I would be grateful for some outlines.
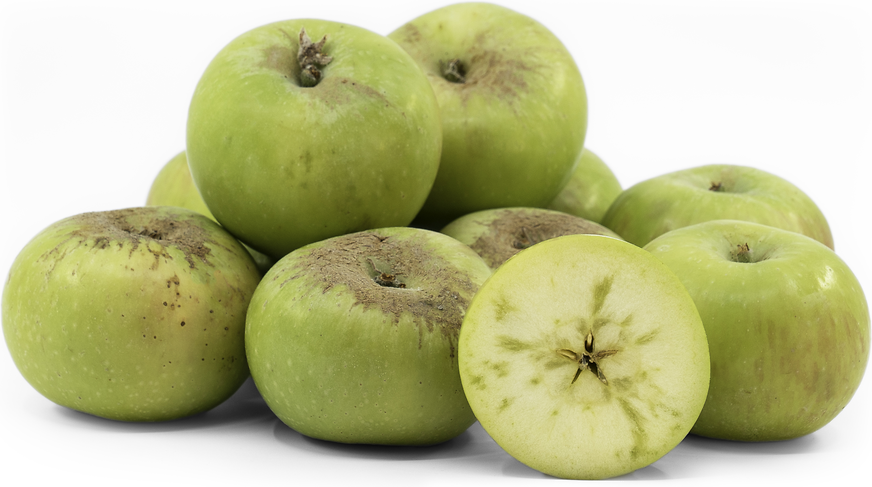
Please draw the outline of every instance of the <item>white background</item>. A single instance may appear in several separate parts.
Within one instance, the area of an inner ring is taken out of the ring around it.
[[[710,163],[753,165],[788,179],[812,196],[829,219],[839,255],[850,265],[867,291],[872,289],[872,260],[869,256],[872,168],[872,7],[865,1],[526,1],[499,2],[537,19],[558,35],[573,54],[585,78],[589,99],[588,145],[611,166],[624,186],[674,170]],[[265,1],[38,2],[0,0],[0,275],[5,276],[17,252],[43,227],[75,213],[143,205],[150,183],[163,164],[184,147],[187,104],[197,81],[211,57],[235,36],[264,23],[291,18],[315,17],[356,24],[385,35],[413,18],[448,2]],[[201,416],[163,424],[122,424],[62,409],[41,397],[20,376],[4,347],[0,349],[0,483],[18,477],[33,485],[68,481],[93,485],[231,485],[298,485],[378,482],[385,485],[452,484],[498,485],[555,481],[509,458],[477,425],[450,443],[430,448],[383,448],[339,445],[305,439],[275,420],[249,381],[229,402]],[[811,436],[779,443],[747,444],[690,438],[653,465],[617,480],[661,480],[660,485],[704,482],[708,485],[824,482],[828,485],[870,484],[872,452],[872,381],[868,376],[851,403],[833,422]]]

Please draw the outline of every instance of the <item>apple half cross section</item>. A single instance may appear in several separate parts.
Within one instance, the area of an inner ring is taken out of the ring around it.
[[[520,252],[497,269],[471,302],[461,330],[459,354],[460,376],[470,404],[481,425],[502,448],[524,464],[552,476],[576,479],[594,479],[616,477],[649,465],[674,448],[690,430],[703,407],[709,383],[710,363],[704,328],[690,296],[673,273],[644,250],[618,239],[593,235],[571,235],[548,240]]]

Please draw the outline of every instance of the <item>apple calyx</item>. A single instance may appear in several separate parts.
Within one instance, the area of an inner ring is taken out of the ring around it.
[[[594,337],[591,330],[585,339],[583,352],[580,354],[570,349],[558,349],[556,352],[562,356],[568,358],[577,364],[577,369],[570,385],[575,383],[583,370],[587,369],[591,371],[603,384],[608,385],[608,381],[599,366],[597,361],[603,358],[616,354],[618,350],[603,350],[596,352],[594,350]]]
[[[455,58],[445,63],[442,72],[444,78],[453,83],[463,84],[466,80],[466,67],[459,59]]]
[[[397,280],[397,275],[381,271],[372,259],[368,259],[372,267],[376,274],[373,280],[380,286],[384,287],[399,288],[403,289],[406,288],[406,284]]]
[[[709,186],[709,191],[718,192],[722,192],[724,191],[723,184],[722,182],[718,182],[712,181],[710,187]]]
[[[745,243],[737,245],[735,250],[731,251],[731,257],[734,262],[741,263],[753,263],[750,246],[746,243]]]
[[[522,226],[518,235],[512,246],[516,249],[522,250],[530,247],[538,243],[548,239],[542,237],[539,232],[535,232],[525,226]]]
[[[321,69],[329,64],[334,59],[330,56],[326,56],[321,52],[328,36],[324,35],[318,43],[313,43],[303,27],[299,34],[299,42],[300,44],[297,57],[301,70],[299,83],[303,87],[313,87],[317,85],[322,77]]]
[[[188,219],[161,214],[158,210],[151,208],[130,208],[118,210],[84,213],[70,218],[80,229],[71,233],[72,237],[80,239],[83,244],[91,240],[95,249],[103,250],[115,245],[129,247],[132,252],[142,246],[155,257],[155,267],[163,260],[172,260],[168,249],[175,249],[182,252],[184,259],[192,269],[200,265],[213,266],[209,260],[211,253],[210,245],[217,245],[203,228]],[[155,242],[157,246],[149,245],[148,242]]]

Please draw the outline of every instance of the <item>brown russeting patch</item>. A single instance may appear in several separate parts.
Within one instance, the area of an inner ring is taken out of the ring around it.
[[[325,294],[335,286],[344,285],[354,294],[356,305],[369,309],[379,309],[392,318],[392,324],[398,324],[402,317],[411,318],[413,322],[429,331],[437,329],[455,343],[467,307],[479,286],[445,259],[429,252],[420,239],[426,238],[424,234],[410,238],[381,235],[377,232],[366,231],[329,239],[324,245],[310,249],[305,257],[294,261],[275,275],[275,279],[283,279],[282,286],[294,280],[306,279],[305,286],[315,286]]]
[[[197,224],[196,220],[185,213],[176,214],[157,207],[144,207],[100,212],[94,212],[77,215],[68,219],[68,225],[74,228],[67,238],[48,253],[58,252],[71,240],[77,240],[80,246],[92,241],[94,248],[103,250],[111,248],[128,249],[131,255],[142,245],[155,256],[154,269],[162,258],[173,259],[167,249],[175,248],[181,251],[190,268],[194,268],[198,265],[214,265],[208,260],[211,250],[208,245],[218,245],[209,235],[206,229]],[[160,245],[147,245],[151,241]]]
[[[603,226],[573,215],[553,211],[529,209],[505,209],[496,211],[494,219],[487,224],[488,230],[469,246],[480,255],[491,268],[495,269],[511,257],[520,251],[542,241],[561,236],[577,234],[596,234],[616,237],[615,233]]]

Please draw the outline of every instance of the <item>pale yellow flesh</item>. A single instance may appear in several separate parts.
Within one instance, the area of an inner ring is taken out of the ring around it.
[[[542,242],[508,260],[483,286],[470,306],[462,328],[459,349],[461,378],[471,406],[481,424],[500,446],[521,462],[550,475],[569,478],[603,478],[621,475],[651,464],[678,444],[692,427],[705,401],[709,378],[709,356],[704,330],[691,298],[675,276],[645,251],[624,242],[602,236],[574,235]],[[596,361],[608,384],[587,368],[572,382],[579,365],[557,351],[563,349],[581,352],[588,333],[594,334],[594,351],[616,351]]]

